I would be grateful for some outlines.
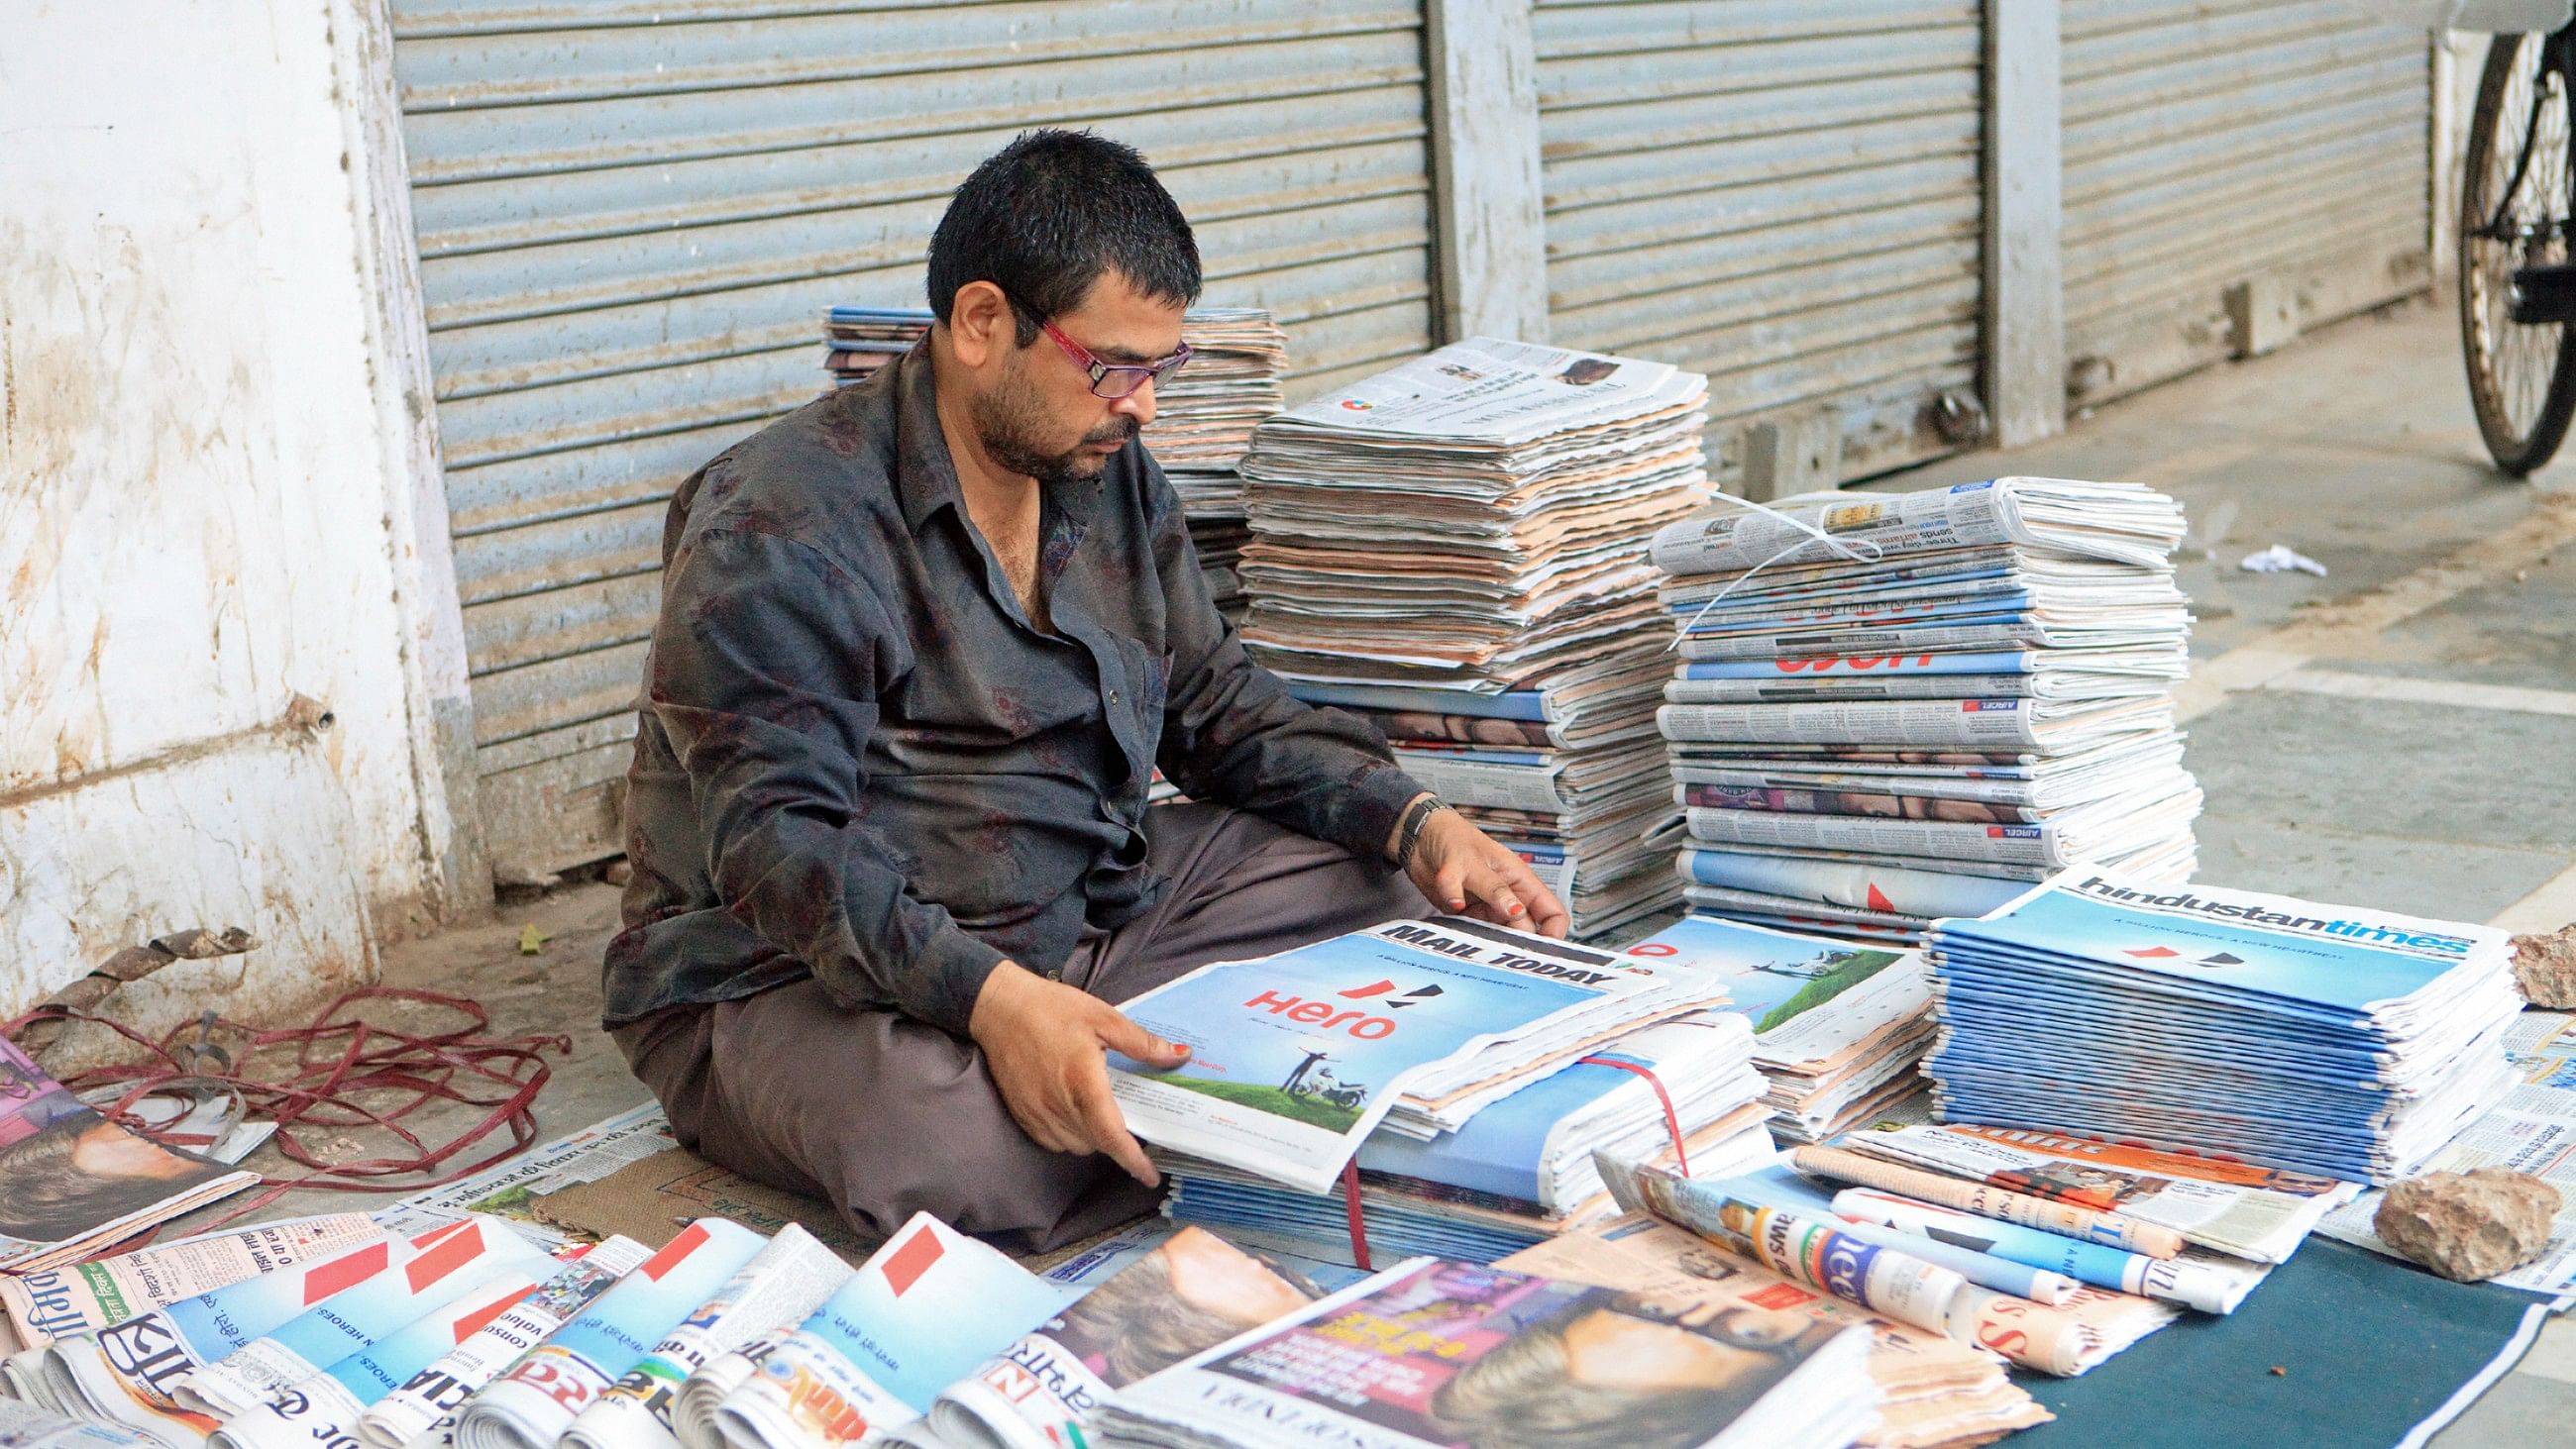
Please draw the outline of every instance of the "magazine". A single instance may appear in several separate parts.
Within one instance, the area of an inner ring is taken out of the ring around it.
[[[1921,1449],[1982,1439],[2048,1421],[2050,1414],[2008,1378],[1999,1356],[1939,1334],[1916,1329],[1799,1286],[1744,1259],[1717,1250],[1692,1233],[1650,1217],[1630,1215],[1545,1241],[1496,1265],[1515,1271],[1678,1299],[1697,1292],[1713,1303],[1765,1313],[1796,1313],[1819,1322],[1864,1327],[1873,1337],[1868,1370],[1880,1393],[1880,1424],[1866,1442],[1878,1449]]]
[[[1147,1446],[1222,1444],[1254,1449],[1331,1444],[1386,1449],[1616,1443],[1626,1449],[1839,1449],[1872,1426],[1877,1395],[1868,1370],[1871,1336],[1861,1327],[1716,1302],[1697,1292],[1664,1296],[1437,1260],[1414,1260],[1117,1392],[1097,1416],[1103,1444]]]
[[[1327,1188],[1402,1091],[1498,1042],[1545,1040],[1548,1028],[1649,987],[1650,980],[1601,964],[1597,953],[1458,917],[1426,922],[1397,922],[1253,961],[1211,964],[1121,1005],[1144,1029],[1193,1049],[1183,1066],[1161,1073],[1113,1053],[1112,1084],[1131,1131],[1157,1147],[1241,1168],[1314,1193]]]
[[[74,1262],[256,1183],[258,1174],[234,1170],[209,1158],[156,1144],[108,1120],[48,1076],[11,1042],[0,1038],[0,1272],[26,1273]]]

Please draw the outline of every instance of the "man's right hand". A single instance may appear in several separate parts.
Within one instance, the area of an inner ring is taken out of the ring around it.
[[[1145,1186],[1157,1185],[1159,1176],[1128,1130],[1112,1095],[1105,1054],[1112,1049],[1158,1070],[1175,1068],[1188,1058],[1188,1048],[1164,1041],[1141,1028],[1110,1005],[1078,989],[1041,978],[1014,963],[1004,962],[988,975],[970,1015],[969,1030],[1010,1113],[1031,1139],[1052,1151],[1107,1154]]]

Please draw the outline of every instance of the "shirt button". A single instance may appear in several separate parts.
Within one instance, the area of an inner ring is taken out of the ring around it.
[[[1113,704],[1118,703],[1120,696],[1118,691],[1114,689],[1108,692],[1107,701]]]
[[[1042,973],[1047,980],[1061,980],[1063,973],[1062,968],[1051,968]]]

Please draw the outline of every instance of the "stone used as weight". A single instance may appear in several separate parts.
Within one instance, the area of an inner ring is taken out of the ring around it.
[[[2576,923],[2553,932],[2519,935],[2513,938],[2513,969],[2520,992],[2531,1005],[2555,1009],[2576,1008]]]
[[[2500,1168],[2482,1168],[2466,1173],[2438,1172],[2397,1183],[2385,1193],[2373,1219],[2376,1233],[2388,1246],[2446,1278],[2464,1282],[2486,1280],[2531,1260],[2546,1246],[2552,1221],[2562,1202],[2556,1188],[2534,1176]]]

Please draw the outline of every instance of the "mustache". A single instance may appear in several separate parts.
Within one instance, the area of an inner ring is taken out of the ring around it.
[[[1137,420],[1131,417],[1113,417],[1105,428],[1086,434],[1083,440],[1085,444],[1118,442],[1122,444],[1137,437],[1141,430]]]

